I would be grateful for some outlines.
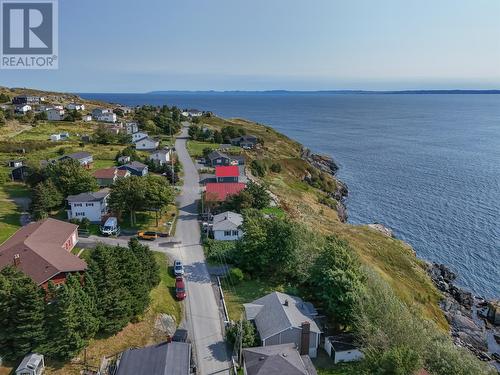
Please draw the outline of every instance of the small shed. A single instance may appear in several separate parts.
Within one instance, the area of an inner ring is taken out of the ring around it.
[[[39,375],[43,373],[45,368],[44,360],[44,356],[36,353],[32,353],[25,356],[20,364],[17,368],[15,372],[16,375]]]
[[[118,163],[123,164],[129,163],[131,159],[130,156],[121,156],[119,157],[118,158]]]
[[[330,336],[325,338],[324,348],[328,355],[333,359],[335,364],[342,362],[349,362],[361,360],[364,356],[360,349],[355,343],[353,335],[349,334],[340,334],[342,335]]]

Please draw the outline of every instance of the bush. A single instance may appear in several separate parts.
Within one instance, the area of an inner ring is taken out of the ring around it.
[[[259,345],[257,333],[252,323],[247,320],[241,320],[230,325],[226,330],[226,339],[232,347],[236,343],[240,336],[240,329],[242,333],[242,338],[241,342],[243,348],[253,347]]]
[[[236,268],[231,268],[229,272],[229,278],[233,284],[239,284],[244,279],[244,275],[241,269],[234,267]]]
[[[281,164],[277,163],[273,163],[270,168],[270,170],[274,173],[280,173],[282,169]]]
[[[221,241],[210,239],[206,239],[204,243],[204,247],[207,260],[214,263],[234,263],[235,256],[236,252],[236,243],[233,241]]]
[[[263,161],[259,160],[253,160],[250,165],[250,167],[252,174],[259,177],[263,177],[266,175],[267,171],[267,167]]]

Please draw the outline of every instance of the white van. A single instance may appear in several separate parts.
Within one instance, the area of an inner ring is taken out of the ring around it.
[[[100,228],[101,233],[106,236],[118,236],[120,233],[120,228],[118,225],[118,221],[116,217],[109,217],[104,224]]]

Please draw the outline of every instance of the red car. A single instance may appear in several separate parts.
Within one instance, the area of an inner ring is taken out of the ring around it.
[[[186,294],[184,281],[182,277],[176,277],[175,287],[176,289],[176,298],[179,300],[183,300],[186,298]]]

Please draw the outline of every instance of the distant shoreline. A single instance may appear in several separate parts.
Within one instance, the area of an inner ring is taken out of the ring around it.
[[[333,95],[410,95],[500,95],[500,89],[496,90],[469,90],[456,89],[452,90],[419,90],[381,91],[359,90],[316,90],[312,91],[278,90],[247,91],[243,90],[229,90],[225,91],[209,90],[170,90],[143,92],[75,92],[72,94],[81,95],[110,95],[114,94],[125,95],[166,95],[170,94],[181,95],[203,94],[210,95],[250,95],[254,94],[265,95],[312,95],[316,94]]]

